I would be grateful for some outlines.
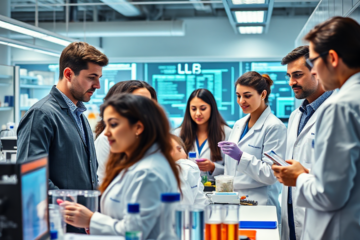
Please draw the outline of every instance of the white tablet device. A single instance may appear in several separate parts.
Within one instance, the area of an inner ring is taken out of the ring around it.
[[[272,151],[265,152],[264,155],[270,159],[274,164],[281,166],[290,166],[290,164],[288,163],[280,157],[273,151],[271,150]]]

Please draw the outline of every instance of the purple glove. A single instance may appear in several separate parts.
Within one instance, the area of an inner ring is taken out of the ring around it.
[[[243,153],[237,145],[238,144],[231,142],[227,141],[223,141],[218,143],[218,147],[220,147],[222,152],[225,154],[238,161],[240,161],[241,157]]]

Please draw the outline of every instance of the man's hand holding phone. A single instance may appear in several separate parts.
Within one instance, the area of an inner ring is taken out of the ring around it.
[[[286,186],[296,186],[296,181],[299,175],[303,173],[309,173],[309,170],[307,169],[298,162],[294,160],[286,160],[286,163],[290,164],[287,166],[281,166],[274,164],[272,165],[272,169],[274,172],[275,177],[279,180],[278,181]]]

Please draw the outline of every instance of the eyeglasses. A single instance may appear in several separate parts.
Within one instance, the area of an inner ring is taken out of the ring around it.
[[[309,68],[313,68],[314,64],[314,63],[318,58],[326,56],[329,52],[327,51],[328,52],[324,52],[320,54],[318,54],[320,55],[316,57],[311,59],[310,58],[306,59],[306,63],[311,67]]]

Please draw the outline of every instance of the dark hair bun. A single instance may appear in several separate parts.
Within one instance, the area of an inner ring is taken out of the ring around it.
[[[268,74],[262,74],[262,76],[265,80],[269,86],[269,87],[273,85],[273,81]]]

